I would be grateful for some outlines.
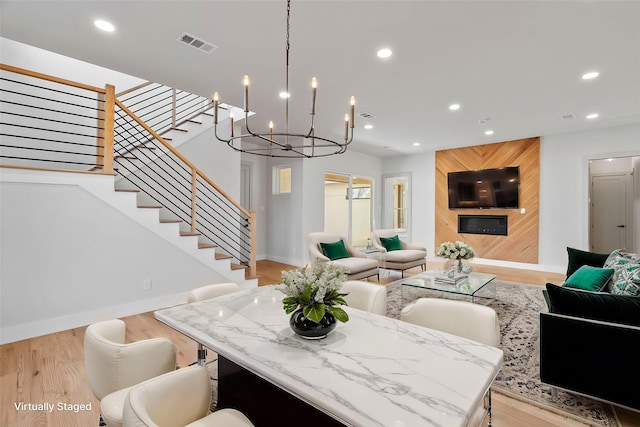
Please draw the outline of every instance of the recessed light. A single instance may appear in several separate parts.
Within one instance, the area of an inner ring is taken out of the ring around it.
[[[494,131],[492,130],[487,130],[486,132],[485,130],[485,135],[493,135],[494,133]]]
[[[599,115],[598,113],[591,113],[586,116],[587,119],[594,119],[600,116]]]
[[[414,141],[413,146],[420,146],[420,143],[419,142],[415,142]]]
[[[115,27],[111,23],[104,20],[99,19],[94,21],[94,25],[102,31],[111,32],[115,31]]]
[[[286,92],[287,91],[283,91],[279,93],[279,97],[285,99],[290,97],[290,93]]]
[[[371,124],[367,124],[363,127],[366,129],[372,129],[373,127],[373,125]]]
[[[391,49],[387,48],[383,48],[377,51],[377,56],[381,58],[387,58],[391,56],[392,54],[392,53]]]
[[[448,107],[449,109],[450,110],[455,111],[460,109],[462,107],[458,104],[452,104]]]
[[[582,75],[582,79],[587,80],[595,78],[599,76],[599,72],[595,71],[591,72],[588,72]]]

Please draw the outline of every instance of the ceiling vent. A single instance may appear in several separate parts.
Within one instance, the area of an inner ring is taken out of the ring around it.
[[[180,35],[177,40],[179,42],[187,45],[204,53],[210,54],[212,52],[218,47],[197,37],[185,32]]]
[[[363,112],[358,115],[363,118],[367,118],[367,119],[376,117],[375,115],[369,112]]]
[[[576,118],[575,114],[566,114],[561,116],[562,120],[572,120]]]

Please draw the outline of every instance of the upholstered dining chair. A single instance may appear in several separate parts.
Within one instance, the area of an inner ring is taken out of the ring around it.
[[[143,381],[176,369],[176,352],[172,341],[167,338],[153,338],[125,344],[125,337],[126,327],[125,322],[119,319],[113,319],[92,324],[87,327],[84,338],[84,361],[87,380],[92,391],[96,398],[100,400],[101,413],[100,418],[100,425],[113,426],[122,426],[123,408],[129,388]]]
[[[424,271],[426,266],[426,260],[427,252],[425,247],[408,243],[399,238],[397,230],[393,229],[377,229],[372,231],[371,235],[372,239],[372,246],[379,251],[380,268],[401,271],[403,278],[405,270],[418,266]]]
[[[385,315],[387,306],[387,290],[385,286],[371,282],[359,281],[344,281],[341,291],[348,294],[344,298],[348,306],[381,315]]]
[[[245,415],[235,409],[221,409],[209,414],[212,395],[212,388],[208,371],[205,367],[197,366],[190,366],[162,375],[141,383],[131,388],[125,402],[123,419],[125,427],[184,427],[254,427]]]
[[[400,316],[401,320],[476,341],[486,345],[498,348],[501,340],[500,329],[497,314],[493,308],[465,301],[451,300],[440,298],[420,298],[402,309]],[[474,425],[479,425],[486,413],[489,419],[488,426],[491,426],[491,387],[487,392],[487,403],[486,408],[482,404],[478,409],[474,417]]]
[[[355,249],[343,238],[335,234],[322,232],[315,232],[308,235],[309,254],[311,262],[318,260],[343,267],[347,270],[347,280],[354,280],[362,279],[374,276],[379,276],[378,263],[377,259],[370,259],[362,252]]]
[[[218,283],[201,286],[190,291],[187,297],[187,302],[191,303],[214,298],[241,290],[237,283],[229,282],[227,283]],[[197,358],[198,362],[206,364],[214,362],[216,359],[206,361],[207,350],[202,344],[198,343]]]

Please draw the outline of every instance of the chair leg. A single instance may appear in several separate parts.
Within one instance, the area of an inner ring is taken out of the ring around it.
[[[488,419],[488,427],[491,427],[492,425],[492,412],[491,393],[491,388],[489,388],[488,393],[488,404],[487,409],[489,421]]]

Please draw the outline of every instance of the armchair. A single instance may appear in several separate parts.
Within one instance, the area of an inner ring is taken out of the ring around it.
[[[424,271],[426,267],[426,259],[427,253],[425,247],[410,244],[398,238],[401,247],[398,249],[390,250],[384,245],[382,240],[397,237],[398,233],[393,229],[376,229],[371,232],[373,247],[379,251],[380,255],[380,268],[401,271],[403,276],[405,270],[418,266]]]
[[[322,262],[328,262],[338,266],[344,267],[347,271],[347,280],[357,280],[377,275],[379,280],[378,260],[370,259],[363,253],[355,249],[343,238],[335,234],[320,232],[315,232],[308,235],[308,239],[309,255],[312,262],[318,259]],[[344,256],[339,258],[333,257],[333,259],[323,253],[322,244],[335,244],[341,241],[344,246],[345,251]]]

